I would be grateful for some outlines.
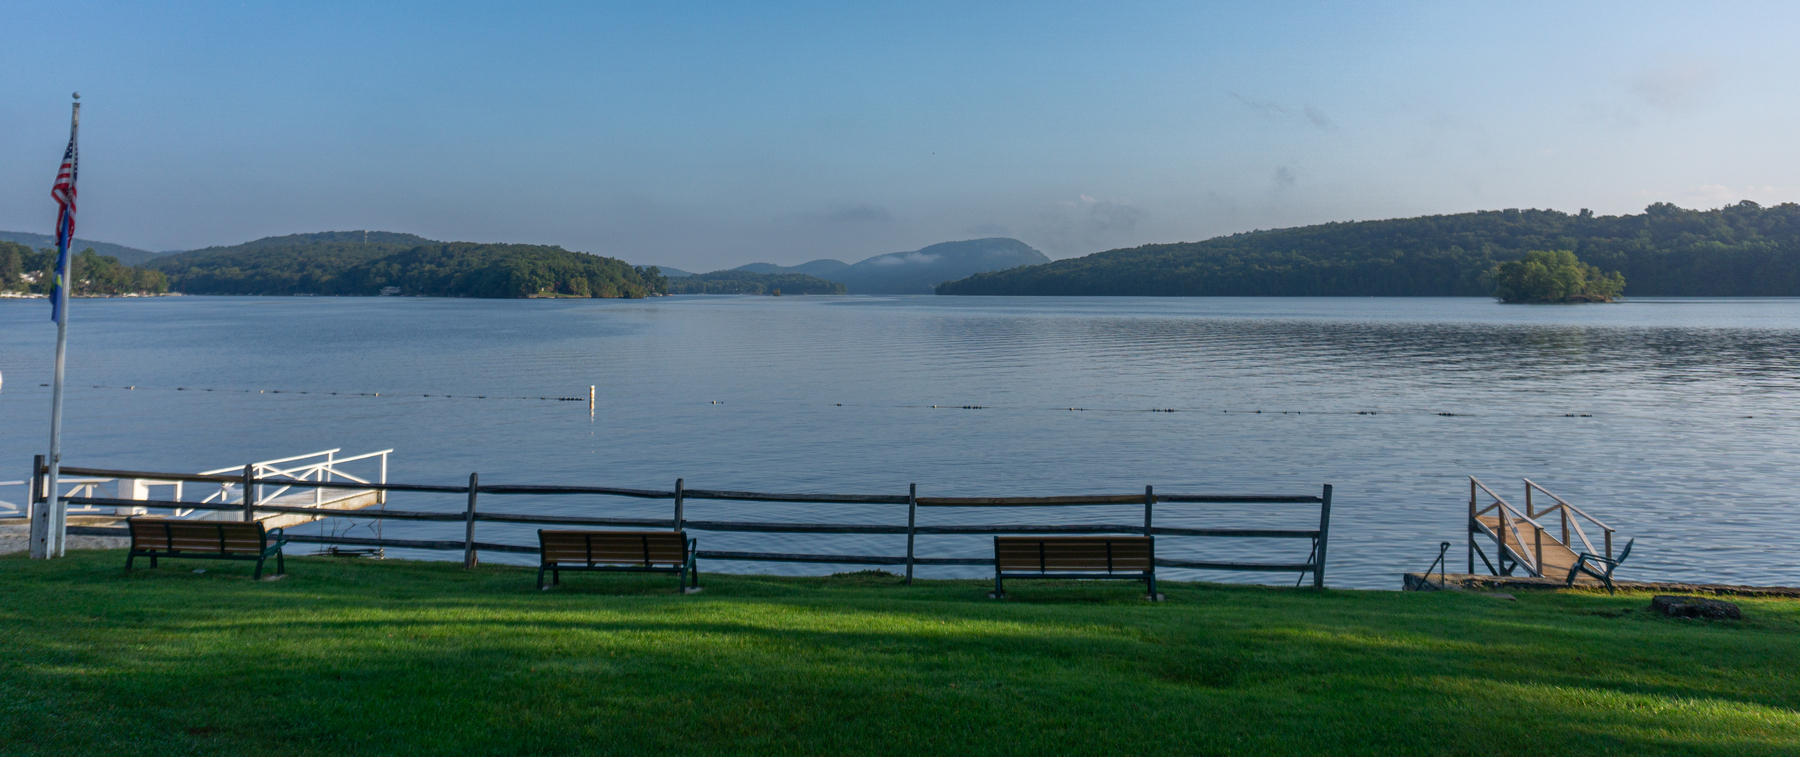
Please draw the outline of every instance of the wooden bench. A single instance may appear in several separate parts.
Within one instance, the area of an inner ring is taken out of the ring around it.
[[[547,530],[539,529],[541,559],[537,582],[539,590],[547,589],[543,581],[546,569],[552,573],[552,586],[559,585],[561,571],[597,571],[675,573],[680,576],[678,584],[686,592],[698,591],[695,540],[680,531],[619,531]]]
[[[136,557],[148,556],[152,568],[158,567],[158,558],[212,559],[256,561],[255,580],[261,580],[265,560],[272,556],[277,560],[277,575],[286,574],[282,549],[286,542],[283,529],[266,530],[262,522],[199,521],[144,517],[127,518],[131,540],[125,569],[130,570]]]
[[[1156,592],[1153,536],[1015,537],[996,536],[994,540],[995,552],[995,589],[990,598],[1000,599],[1004,597],[1004,579],[1117,579],[1146,581],[1149,600],[1160,601],[1163,597]]]

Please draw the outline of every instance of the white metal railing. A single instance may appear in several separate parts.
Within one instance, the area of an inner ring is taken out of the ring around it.
[[[386,484],[390,449],[340,458],[341,447],[313,453],[252,463],[253,475],[258,479],[270,478],[312,482],[345,482],[344,489],[312,488],[312,506],[320,506],[331,501],[365,494],[369,490],[357,488],[356,484]],[[111,497],[119,499],[157,499],[184,502],[184,482],[153,479],[63,478],[59,480],[60,497]],[[19,487],[17,499],[6,489],[0,488],[0,517],[21,517],[27,514],[30,481],[0,481],[0,487]],[[198,502],[204,503],[243,502],[242,484],[222,483]],[[277,485],[271,492],[269,484],[257,483],[252,502],[256,505],[268,503],[289,491],[293,487]],[[69,507],[68,514],[116,514],[129,509],[87,505]],[[377,462],[375,471],[362,470],[362,476],[345,470],[342,466],[370,460]],[[146,488],[162,486],[175,487],[171,497],[149,497]],[[243,465],[200,472],[200,475],[217,475],[242,472]],[[186,517],[197,511],[189,508],[174,510],[175,517]],[[386,491],[376,490],[377,502],[385,504]],[[111,491],[95,489],[112,483]],[[120,491],[127,486],[131,491]]]
[[[342,458],[337,457],[341,447],[318,452],[253,463],[253,476],[258,479],[273,478],[310,482],[333,482],[341,480],[347,483],[370,484],[371,480],[345,471],[339,467],[349,463],[372,459],[378,459],[378,469],[374,476],[374,483],[386,484],[389,449]],[[291,490],[291,486],[281,486],[270,492],[267,484],[257,483],[253,503],[258,504],[269,502]],[[219,491],[209,495],[202,502],[228,502],[233,499],[232,491],[235,484],[221,484]],[[328,488],[312,487],[312,506],[321,506],[329,500],[338,498],[328,495]],[[200,475],[217,475],[240,472],[240,466],[200,472]],[[377,503],[385,503],[386,491],[377,490]],[[361,493],[354,487],[345,487],[350,494]],[[235,497],[241,501],[241,493]]]
[[[0,481],[0,487],[19,487],[16,496],[8,492],[7,497],[17,496],[16,502],[10,499],[0,499],[0,517],[24,517],[27,513],[30,493],[28,481]],[[96,487],[108,483],[112,483],[115,479],[99,478],[61,478],[58,483],[67,485],[64,496],[76,497],[83,496],[106,496],[106,493],[96,494]],[[69,514],[93,514],[109,512],[111,508],[104,508],[96,506],[80,506],[68,508]]]

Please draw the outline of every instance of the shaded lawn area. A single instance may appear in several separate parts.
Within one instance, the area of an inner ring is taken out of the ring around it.
[[[179,560],[125,574],[121,551],[86,551],[58,561],[0,560],[0,754],[508,755],[545,754],[1091,755],[1096,754],[1632,754],[1800,754],[1800,602],[1743,599],[1744,622],[1677,620],[1649,615],[1647,596],[1528,592],[1512,602],[1470,594],[1301,590],[1161,582],[1167,603],[1143,603],[1140,585],[1018,582],[1004,602],[987,601],[984,581],[929,581],[910,587],[877,575],[801,578],[702,574],[703,594],[677,596],[672,576],[572,574],[555,591],[536,592],[531,569],[493,565],[469,573],[452,563],[291,558],[284,581],[252,583],[248,564]]]

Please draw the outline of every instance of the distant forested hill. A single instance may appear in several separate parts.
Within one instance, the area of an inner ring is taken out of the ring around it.
[[[399,288],[399,294],[499,298],[546,296],[591,297],[641,297],[666,291],[666,279],[654,268],[639,268],[614,259],[547,246],[432,241],[407,234],[359,231],[306,234],[267,238],[235,246],[210,248],[157,257],[149,266],[167,274],[172,290],[191,294],[330,295],[378,295],[386,287]]]
[[[1800,296],[1800,205],[1789,203],[1767,208],[1748,201],[1716,210],[1696,211],[1658,202],[1639,215],[1596,216],[1586,211],[1573,215],[1551,210],[1508,210],[1376,221],[1339,223],[1237,234],[1199,242],[1154,245],[1109,251],[1032,267],[978,274],[936,287],[940,295],[1334,296],[1487,296],[1495,289],[1487,274],[1499,263],[1522,258],[1530,250],[1571,250],[1585,263],[1624,274],[1626,296]]]
[[[111,243],[93,241],[75,238],[70,249],[76,253],[89,248],[93,249],[97,255],[114,258],[119,262],[129,266],[137,266],[157,256],[158,253]],[[56,244],[55,238],[49,235],[21,232],[0,231],[0,241],[14,242],[34,249],[55,248]]]
[[[728,270],[669,279],[668,290],[670,294],[747,294],[756,295],[771,294],[778,290],[785,295],[838,295],[847,292],[844,284],[797,273],[759,273],[742,270]]]
[[[801,273],[845,283],[849,292],[857,294],[930,294],[938,284],[986,271],[995,271],[1050,262],[1049,258],[1019,240],[1007,238],[987,238],[934,244],[915,251],[877,255],[852,265],[833,259],[816,260],[796,266],[786,267],[763,263],[752,263],[736,270],[758,273]]]

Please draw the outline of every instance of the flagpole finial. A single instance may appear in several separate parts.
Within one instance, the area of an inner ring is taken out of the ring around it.
[[[73,99],[78,100],[80,99],[80,95],[79,92],[74,92],[72,95]]]

